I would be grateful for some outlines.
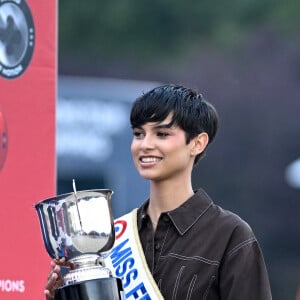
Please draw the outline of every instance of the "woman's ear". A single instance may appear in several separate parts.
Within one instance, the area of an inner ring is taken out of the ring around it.
[[[208,144],[209,140],[208,134],[206,132],[202,132],[192,140],[192,144],[191,155],[196,156],[204,151]]]

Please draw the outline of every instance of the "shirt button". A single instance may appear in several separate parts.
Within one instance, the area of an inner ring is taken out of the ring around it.
[[[155,250],[159,250],[160,248],[160,244],[158,242],[155,246]]]
[[[164,215],[163,217],[163,221],[167,223],[168,221],[169,223],[169,216],[168,215]]]

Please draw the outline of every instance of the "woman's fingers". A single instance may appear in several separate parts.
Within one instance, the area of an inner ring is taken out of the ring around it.
[[[64,265],[65,263],[65,261],[57,261],[53,260],[51,263],[52,269],[48,276],[47,281],[44,292],[46,299],[47,300],[54,300],[55,290],[63,284],[63,280],[62,276],[60,272],[61,268],[60,265]]]

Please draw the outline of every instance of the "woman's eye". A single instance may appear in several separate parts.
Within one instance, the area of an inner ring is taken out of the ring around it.
[[[165,132],[158,132],[157,135],[158,137],[162,137],[163,138],[169,136],[169,133]]]
[[[133,132],[134,137],[138,138],[142,138],[143,137],[143,133],[141,132]]]

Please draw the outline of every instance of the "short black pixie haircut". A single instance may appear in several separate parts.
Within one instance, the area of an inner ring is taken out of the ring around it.
[[[202,132],[207,132],[210,144],[212,142],[217,132],[219,120],[217,112],[213,105],[204,99],[201,94],[198,94],[195,90],[179,85],[168,84],[157,87],[142,95],[133,103],[130,116],[130,120],[132,128],[138,128],[149,122],[161,122],[165,120],[169,114],[172,114],[172,120],[170,125],[175,125],[184,130],[186,137],[186,145],[195,137]],[[196,156],[194,164],[196,164],[205,151]]]

